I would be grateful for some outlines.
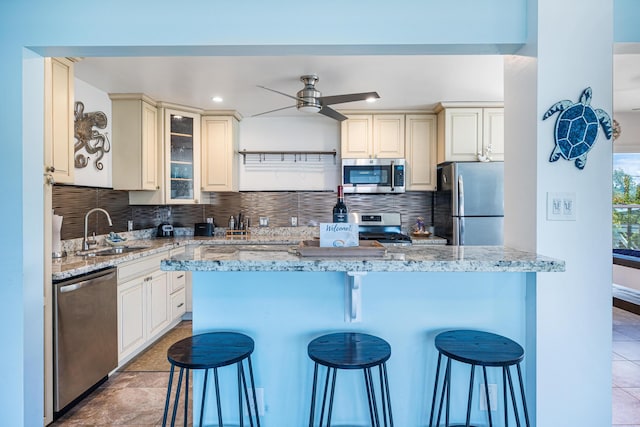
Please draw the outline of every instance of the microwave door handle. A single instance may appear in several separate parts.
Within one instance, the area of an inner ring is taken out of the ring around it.
[[[465,215],[464,210],[464,186],[463,179],[462,175],[458,175],[458,214],[459,216],[463,216]]]
[[[396,190],[394,190],[395,184],[395,163],[393,160],[389,163],[391,163],[391,169],[390,167],[391,177],[391,190],[392,192]]]

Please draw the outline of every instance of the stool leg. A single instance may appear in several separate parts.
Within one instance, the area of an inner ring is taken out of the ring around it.
[[[179,400],[179,396],[182,383],[183,374],[185,369],[181,367],[179,376],[178,381],[175,398],[174,401],[174,405],[172,415],[171,426],[173,427],[175,424],[175,422]],[[187,370],[187,376],[188,374],[188,368]]]
[[[518,375],[521,394],[523,406],[523,411],[524,411],[526,427],[530,427],[530,423],[528,413],[525,395],[524,387],[523,383],[521,370],[520,363],[516,364],[517,368]]]
[[[241,361],[237,363],[236,362],[237,374],[238,399],[239,411],[239,419],[240,427],[244,427],[243,411],[242,392],[242,388],[241,384],[243,380],[242,370],[242,366]]]
[[[434,416],[436,399],[437,391],[439,376],[441,361],[442,354],[438,352],[438,358],[436,371],[436,375],[434,385],[434,389],[432,399],[430,415],[429,422],[429,427],[433,427],[433,418]]]
[[[241,375],[242,383],[244,390],[244,395],[248,410],[248,417],[250,425],[252,427],[254,426],[253,418],[253,414],[255,411],[255,416],[257,425],[259,426],[259,418],[257,404],[257,398],[255,395],[255,386],[252,380],[251,384],[253,392],[253,403],[254,411],[251,410],[250,397],[249,398],[248,388],[246,380],[246,375],[244,369],[244,365],[239,361],[239,366],[241,370]],[[250,375],[252,378],[252,370],[249,357],[248,362],[250,371]]]
[[[511,375],[511,374],[507,367],[507,375],[512,402],[514,410],[514,414],[516,422],[517,427],[520,427],[519,415],[518,413],[515,394]]]
[[[370,419],[372,427],[376,426],[375,425],[374,410],[371,399],[371,386],[369,382],[369,380],[367,376],[367,370],[363,368],[363,376],[366,388],[368,403],[369,410],[370,414]]]
[[[508,427],[508,413],[507,396],[507,392],[506,375],[508,367],[507,366],[503,366],[502,379],[503,377],[503,395],[504,409],[504,413],[505,427]]]
[[[445,426],[448,427],[449,423],[449,401],[448,397],[449,397],[448,391],[450,376],[450,368],[451,360],[447,357],[447,361],[443,383],[443,387],[442,389],[440,402],[436,424],[436,426],[439,426],[441,417],[442,409],[445,398],[445,393],[447,393],[447,402],[446,413],[445,415],[446,419]]]
[[[335,387],[337,371],[337,368],[333,368],[333,372],[331,389],[329,405],[327,419],[327,427],[331,427],[331,420],[333,404],[335,392]]]
[[[490,398],[489,393],[487,375],[486,370],[486,366],[482,366],[484,380],[485,390],[485,398],[487,405],[487,410],[489,421],[489,426],[491,427],[493,426],[492,419]]]
[[[467,413],[465,426],[470,427],[470,423],[471,407],[473,391],[473,385],[474,381],[475,369],[476,365],[472,364],[471,367],[470,383],[469,388],[468,402],[467,409]],[[447,421],[447,427],[448,425],[448,419]]]
[[[318,368],[318,364],[316,362],[314,365],[313,388],[312,386],[311,408],[310,413],[309,427],[313,427],[315,408],[316,391],[317,385]]]
[[[173,377],[175,365],[171,364],[171,366],[168,385],[167,394],[165,402],[165,407],[163,416],[162,427],[166,427],[166,422],[168,413],[168,409],[170,400],[170,395],[172,387]]]
[[[379,427],[380,425],[376,399],[375,398],[375,392],[374,387],[373,380],[370,368],[364,369],[365,375],[365,380],[367,387],[367,391],[370,408],[373,408],[374,419],[372,419],[372,426]]]
[[[394,427],[393,421],[391,405],[388,377],[387,372],[386,363],[383,363],[381,367],[381,374],[384,374],[384,389],[386,393],[386,401],[388,414],[389,424],[390,427]],[[384,409],[384,395],[383,398],[383,411]],[[381,388],[382,390],[382,383]],[[386,420],[385,425],[386,427]]]
[[[184,427],[187,427],[188,404],[189,402],[189,375],[190,371],[191,370],[187,369],[185,387],[185,397],[183,423]]]
[[[217,368],[214,368],[214,381],[216,393],[216,401],[217,405],[218,421],[219,427],[223,427],[221,408],[220,397],[219,381]]]
[[[202,427],[203,419],[204,408],[205,406],[206,392],[208,376],[208,369],[205,369],[205,373],[201,403],[200,417],[199,422],[199,426]]]
[[[327,395],[329,388],[329,382],[331,370],[331,368],[327,367],[325,383],[324,388],[322,404],[321,408],[320,421],[319,426],[321,427],[323,423],[325,410],[326,407]]]
[[[256,424],[257,427],[260,427],[260,421],[257,403],[256,389],[255,387],[254,376],[252,367],[251,356],[248,356],[247,361],[248,366],[249,370],[250,380],[251,385],[254,404],[254,409]],[[250,416],[251,427],[253,427],[253,423],[252,416]],[[246,384],[245,387],[246,390]]]

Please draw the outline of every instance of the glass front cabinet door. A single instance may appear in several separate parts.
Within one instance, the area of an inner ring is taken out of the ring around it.
[[[165,113],[165,150],[167,163],[165,171],[166,181],[166,197],[167,203],[182,204],[199,203],[200,195],[200,114],[167,109]]]

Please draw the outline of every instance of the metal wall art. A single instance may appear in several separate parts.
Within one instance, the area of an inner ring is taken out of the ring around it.
[[[577,104],[567,100],[560,101],[551,106],[544,114],[542,119],[545,120],[557,112],[560,112],[555,125],[555,146],[548,161],[555,163],[561,156],[570,161],[575,159],[575,166],[582,171],[586,163],[588,153],[596,141],[600,123],[607,139],[612,139],[612,122],[610,117],[603,109],[593,109],[590,105],[592,91],[589,86],[583,92]]]
[[[92,128],[105,129],[107,125],[107,117],[105,113],[100,111],[84,113],[84,103],[77,101],[75,105],[74,135],[76,139],[74,146],[75,156],[75,168],[83,168],[87,166],[91,158],[87,155],[77,152],[83,149],[90,155],[96,154],[94,161],[95,166],[98,170],[102,170],[104,166],[101,160],[104,156],[104,154],[109,152],[111,147],[110,142],[106,133],[103,134]]]

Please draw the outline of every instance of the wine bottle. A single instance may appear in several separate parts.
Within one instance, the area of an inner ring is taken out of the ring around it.
[[[344,195],[343,188],[340,184],[338,187],[338,192],[337,201],[333,208],[333,223],[348,223],[348,209],[344,201]]]

